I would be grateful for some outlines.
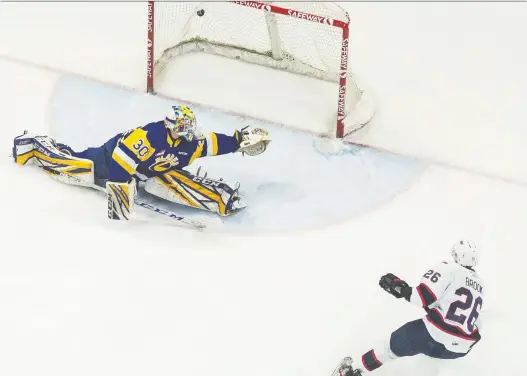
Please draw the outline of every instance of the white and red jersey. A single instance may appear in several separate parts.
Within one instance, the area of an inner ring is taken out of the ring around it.
[[[432,338],[445,346],[448,350],[458,353],[467,353],[475,343],[481,339],[478,326],[479,315],[483,302],[483,284],[476,272],[455,263],[448,263],[444,262],[427,271],[423,276],[420,284],[412,289],[412,293],[409,302],[427,309],[428,313],[423,320]]]

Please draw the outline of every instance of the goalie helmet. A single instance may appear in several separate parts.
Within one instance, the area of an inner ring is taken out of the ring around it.
[[[461,240],[452,246],[451,250],[451,254],[453,259],[456,263],[465,267],[472,267],[476,266],[477,262],[477,249],[475,245],[472,241],[466,240]]]
[[[165,119],[165,125],[172,133],[189,141],[193,139],[196,129],[196,120],[194,112],[188,107],[184,105],[179,106],[172,106],[170,110]]]

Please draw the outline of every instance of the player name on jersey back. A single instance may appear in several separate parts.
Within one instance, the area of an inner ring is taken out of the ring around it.
[[[466,286],[470,287],[476,291],[481,294],[483,294],[483,286],[478,282],[468,277],[466,277]]]

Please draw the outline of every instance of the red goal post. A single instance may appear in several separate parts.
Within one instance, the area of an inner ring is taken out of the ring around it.
[[[148,1],[147,72],[147,93],[155,92],[154,79],[170,60],[179,55],[197,51],[219,55],[333,82],[338,84],[337,100],[335,115],[328,126],[334,128],[336,137],[341,138],[360,128],[370,120],[374,112],[373,102],[356,83],[349,67],[349,31],[350,19],[348,13],[335,3],[313,2],[280,2],[276,5],[270,2],[245,1],[174,3]]]

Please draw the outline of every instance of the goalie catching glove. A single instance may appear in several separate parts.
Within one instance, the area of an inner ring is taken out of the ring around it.
[[[108,218],[116,220],[129,220],[134,208],[134,202],[136,194],[136,183],[134,179],[126,183],[120,182],[112,182],[108,181],[106,184],[107,197],[108,201]]]
[[[250,156],[254,156],[258,155],[262,153],[266,150],[267,146],[271,141],[269,135],[269,134],[266,130],[259,128],[254,128],[247,126],[238,131],[236,135],[238,139],[240,139],[239,149],[236,151]]]

